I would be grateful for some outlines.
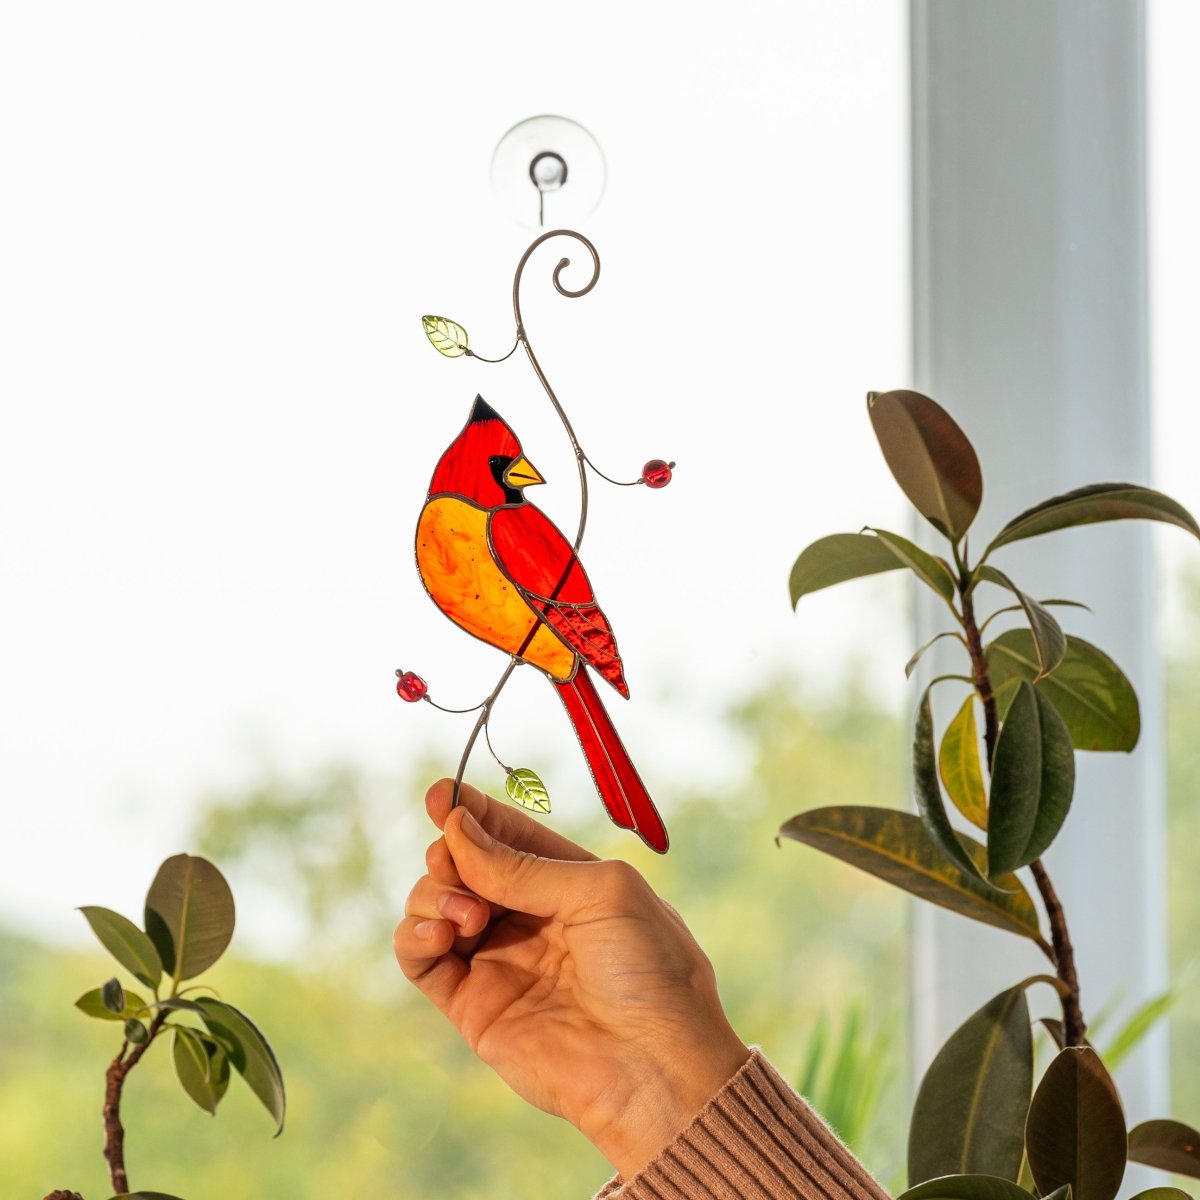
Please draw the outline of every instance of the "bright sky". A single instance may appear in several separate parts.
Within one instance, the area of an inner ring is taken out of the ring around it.
[[[682,22],[675,6],[468,3],[415,19],[411,5],[9,5],[0,17],[0,388],[5,413],[0,458],[0,922],[56,933],[77,928],[73,905],[97,901],[135,913],[156,862],[180,848],[197,794],[251,779],[264,759],[293,774],[337,757],[386,773],[439,744],[452,772],[469,725],[394,697],[393,668],[417,669],[443,704],[474,704],[491,688],[504,659],[456,630],[429,603],[413,569],[412,534],[432,468],[479,390],[511,421],[548,483],[536,501],[570,529],[578,505],[573,460],[528,365],[441,360],[425,342],[418,317],[432,311],[461,321],[481,354],[511,345],[510,277],[529,236],[500,213],[487,183],[492,149],[509,125],[540,112],[562,113],[590,127],[608,156],[608,192],[583,229],[599,247],[604,271],[590,297],[563,301],[549,287],[557,246],[528,268],[525,312],[530,335],[590,457],[607,473],[631,479],[652,456],[678,460],[677,480],[663,492],[595,485],[583,558],[620,639],[634,698],[612,711],[645,775],[718,775],[737,760],[710,714],[779,669],[832,687],[866,629],[888,641],[880,660],[903,662],[908,635],[891,614],[904,592],[866,587],[815,598],[798,621],[787,606],[786,575],[799,548],[821,533],[904,519],[866,421],[863,394],[908,383],[906,6],[893,0],[712,5]],[[1196,486],[1186,468],[1196,428],[1189,366],[1197,252],[1189,114],[1200,109],[1185,53],[1200,37],[1195,8],[1177,5],[1152,26],[1159,482]],[[518,674],[492,724],[501,755],[535,764],[542,746],[572,737],[551,691],[529,670]],[[555,794],[595,802],[581,764]]]

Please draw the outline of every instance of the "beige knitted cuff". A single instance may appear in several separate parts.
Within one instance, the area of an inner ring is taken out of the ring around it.
[[[628,1183],[614,1177],[597,1195],[594,1200],[854,1200],[887,1200],[887,1194],[797,1093],[781,1077],[756,1048],[749,1060],[707,1104],[689,1127]]]

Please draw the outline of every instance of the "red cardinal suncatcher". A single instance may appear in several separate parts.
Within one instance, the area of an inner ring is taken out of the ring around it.
[[[668,849],[667,832],[599,697],[586,667],[591,666],[625,698],[629,695],[614,635],[568,538],[535,506],[525,499],[523,488],[545,482],[524,456],[514,432],[481,397],[477,397],[466,426],[438,461],[418,526],[416,544],[417,568],[432,599],[450,619],[476,637],[543,670],[562,698],[607,812],[617,825],[635,831],[648,846],[661,853]]]

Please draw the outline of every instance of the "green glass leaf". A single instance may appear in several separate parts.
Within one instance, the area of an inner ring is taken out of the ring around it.
[[[151,939],[129,919],[109,909],[95,906],[87,906],[79,909],[102,944],[117,961],[148,987],[156,988],[162,977],[162,964],[158,953]]]
[[[1016,596],[1028,620],[1038,664],[1038,678],[1053,673],[1064,659],[1067,649],[1067,639],[1061,627],[1048,609],[1022,592],[1007,576],[989,565],[982,565],[973,573],[977,579],[1002,586]]]
[[[529,768],[518,768],[508,773],[505,786],[507,795],[516,803],[528,810],[542,814],[551,812],[551,804],[547,789],[537,774]]]
[[[230,1075],[228,1057],[222,1048],[200,1037],[195,1031],[182,1027],[176,1027],[173,1045],[173,1059],[177,1077],[186,1094],[204,1111],[212,1115],[227,1089]]]
[[[902,1193],[897,1200],[1031,1200],[1031,1193],[1009,1180],[990,1175],[949,1175],[919,1184]]]
[[[235,909],[232,893],[221,871],[205,859],[180,853],[163,861],[148,892],[145,904],[146,928],[158,951],[164,968],[177,982],[195,977],[217,961],[231,940],[235,923]]]
[[[1060,1051],[1050,1065],[1033,1095],[1026,1127],[1026,1149],[1037,1188],[1043,1194],[1069,1183],[1074,1200],[1114,1200],[1124,1175],[1127,1143],[1124,1118],[1116,1087],[1096,1052],[1088,1047],[1070,1047]]]
[[[958,542],[967,531],[979,509],[982,497],[982,476],[977,456],[965,434],[944,409],[931,399],[917,392],[903,390],[868,394],[868,410],[874,431],[892,475],[918,512],[951,541]]]
[[[910,541],[897,534],[877,528],[869,527],[874,535],[892,550],[896,557],[948,603],[952,604],[957,591],[956,580],[952,569],[946,561],[925,551]]]
[[[911,1183],[946,1175],[968,1173],[1016,1179],[1024,1152],[1024,1127],[1033,1084],[1033,1046],[1028,1006],[1023,983],[997,995],[969,1017],[949,1038],[930,1065],[919,1088],[911,1120],[908,1149],[908,1176]]]
[[[905,565],[883,541],[874,535],[863,533],[843,533],[829,535],[815,541],[803,550],[793,566],[789,581],[791,601],[794,609],[803,596],[843,582],[901,568]]]
[[[136,1018],[130,1018],[125,1021],[124,1030],[125,1039],[134,1045],[142,1045],[148,1042],[149,1038],[148,1029],[142,1021]]]
[[[101,1000],[105,1008],[114,1014],[121,1014],[127,1006],[122,986],[117,978],[113,977],[104,984],[100,990]]]
[[[938,761],[940,777],[953,804],[964,817],[981,830],[988,828],[987,794],[982,775],[974,695],[969,695],[948,727],[941,742]]]
[[[206,1025],[216,1041],[226,1052],[230,1064],[245,1080],[253,1092],[278,1124],[276,1136],[283,1131],[286,1108],[286,1098],[283,1078],[276,1058],[268,1042],[249,1017],[233,1006],[209,997],[202,997],[197,1002]]]
[[[1128,483],[1101,483],[1083,487],[1051,498],[1023,512],[1005,525],[987,548],[984,557],[999,547],[1026,538],[1081,525],[1125,519],[1144,519],[1174,524],[1200,538],[1200,526],[1186,509],[1168,496],[1151,489]]]
[[[444,356],[454,358],[469,354],[467,332],[462,326],[447,318],[426,314],[422,319],[423,329],[431,344]]]
[[[961,843],[949,820],[941,793],[935,761],[931,685],[925,692],[919,705],[914,733],[913,750],[913,764],[915,795],[918,811],[932,839],[947,857],[968,874],[978,874],[975,862]],[[988,886],[981,874],[979,880]]]
[[[1128,1160],[1194,1178],[1200,1178],[1200,1131],[1175,1120],[1157,1119],[1141,1123],[1130,1131],[1128,1139]]]
[[[862,806],[841,806],[814,809],[794,816],[781,827],[778,836],[805,843],[876,876],[920,898],[989,925],[1036,940],[1040,938],[1039,920],[1031,898],[1015,875],[995,880],[996,889],[984,884],[977,873],[967,874],[947,859],[918,816],[890,809]],[[980,871],[986,859],[986,848],[963,835],[958,837]]]
[[[139,995],[127,989],[123,989],[124,1007],[118,1012],[113,1011],[104,1004],[101,988],[95,988],[85,993],[76,1000],[75,1006],[86,1015],[95,1019],[114,1021],[123,1021],[145,1009],[145,1003]]]
[[[1021,680],[1002,726],[996,748],[989,798],[988,859],[989,875],[1007,873],[1029,864],[1041,855],[1056,836],[1071,806],[1075,775],[1074,755],[1068,730],[1051,703],[1027,681]]]
[[[1066,656],[1052,675],[1038,680],[1036,689],[1048,698],[1065,722],[1075,749],[1099,751],[1130,751],[1136,746],[1140,733],[1140,712],[1135,690],[1118,666],[1099,649],[1080,638],[1068,635]],[[985,648],[990,677],[1002,720],[1016,693],[1016,680],[1036,678],[1039,668],[1032,638],[1028,630],[1007,630]]]

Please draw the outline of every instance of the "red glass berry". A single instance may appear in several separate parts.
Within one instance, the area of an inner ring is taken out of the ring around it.
[[[654,489],[664,488],[671,481],[673,464],[660,459],[648,461],[643,468],[641,476],[642,482],[647,486]]]
[[[410,670],[399,674],[396,689],[398,695],[407,702],[417,702],[424,698],[428,690],[427,685],[424,680]]]

